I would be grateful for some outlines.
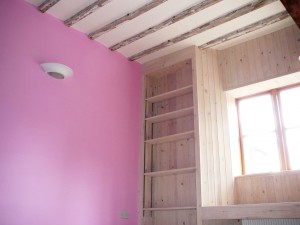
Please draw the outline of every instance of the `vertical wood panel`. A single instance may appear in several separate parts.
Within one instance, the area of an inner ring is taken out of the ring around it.
[[[241,176],[235,178],[235,197],[236,195],[235,204],[245,204],[268,203],[291,202],[300,202],[300,172],[294,171],[289,171],[287,172],[276,173],[253,175]]]
[[[275,59],[276,70],[277,74],[284,74],[286,70],[286,69],[283,62],[282,58],[283,54],[280,45],[280,39],[278,34],[276,33],[272,33],[272,39],[274,44],[273,44],[276,49],[275,53],[273,58]]]
[[[257,74],[256,78],[258,79],[254,80],[253,79],[253,83],[263,80],[264,78],[263,64],[260,58],[261,56],[261,52],[259,46],[259,40],[257,39],[255,39],[251,42],[253,42],[252,48],[253,47],[252,51],[253,51],[255,56],[255,60],[256,64],[255,64],[257,69],[256,70]],[[247,84],[245,83],[244,82],[236,86],[238,86],[238,87],[244,84]],[[226,88],[226,84],[224,84],[225,89]]]
[[[207,206],[224,205],[233,203],[233,181],[231,165],[231,158],[228,131],[226,95],[223,89],[218,68],[218,56],[216,51],[211,49],[201,50],[202,66],[200,76],[202,77],[203,83],[203,87],[198,95],[203,97],[199,98],[199,105],[203,110],[202,121],[200,117],[200,145],[204,148],[200,148],[201,158],[202,200],[202,205]]]
[[[291,26],[275,32],[222,50],[219,58],[222,62],[219,68],[222,72],[221,72],[225,90],[230,90],[252,84],[296,72],[300,71],[300,64],[298,57],[300,54],[300,31],[296,25]]]
[[[202,120],[204,112],[199,103],[202,101],[203,97],[202,91],[203,87],[203,80],[200,74],[201,74],[202,62],[200,52],[194,45],[194,56],[192,61],[193,65],[193,93],[194,111],[195,143],[195,155],[196,171],[197,205],[197,225],[202,225],[202,188],[201,165],[201,152],[202,146],[199,140],[201,135],[200,129],[201,131]]]
[[[248,74],[249,78],[248,79],[249,83],[252,83],[256,81],[257,79],[257,75],[258,75],[255,57],[255,54],[252,49],[254,48],[254,46],[253,41],[249,41],[245,43],[246,47],[246,49],[248,57],[247,59],[249,68]]]
[[[278,48],[278,45],[277,47],[273,44],[274,42],[273,36],[272,34],[268,34],[264,36],[263,39],[265,39],[266,50],[265,54],[267,55],[267,60],[269,65],[270,77],[272,78],[271,74],[280,74],[277,71],[276,66],[273,65],[276,65],[276,58],[273,56],[275,55]]]
[[[221,205],[223,201],[223,203],[227,202],[228,196],[227,197],[226,177],[226,171],[225,171],[219,168],[224,168],[224,163],[226,163],[225,159],[225,155],[226,155],[224,150],[225,142],[224,137],[226,137],[223,132],[224,126],[223,118],[224,114],[221,109],[224,103],[222,104],[223,101],[221,99],[223,93],[222,88],[222,81],[221,83],[218,67],[218,63],[217,59],[218,55],[216,51],[214,51],[213,54],[214,61],[213,62],[213,70],[214,74],[218,74],[219,76],[215,76],[215,94],[216,98],[215,99],[216,111],[217,133],[218,150],[216,163],[218,163],[219,174],[216,176],[220,178],[217,183],[217,184],[220,188],[219,187],[218,194],[219,198],[217,200],[217,205]]]
[[[286,36],[289,37],[296,37],[294,38],[289,38],[288,44],[288,48],[292,59],[299,57],[299,55],[297,55],[297,37],[295,33],[294,34],[293,26],[286,28]],[[299,61],[295,61],[293,60],[291,61],[292,65],[292,70],[296,71],[299,70],[300,70],[300,66],[297,62]]]

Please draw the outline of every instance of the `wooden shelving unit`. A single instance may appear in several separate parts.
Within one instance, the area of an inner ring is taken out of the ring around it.
[[[168,66],[164,66],[150,71],[144,70],[144,86],[145,92],[144,103],[145,107],[144,118],[144,132],[142,160],[143,160],[142,172],[142,180],[143,192],[141,198],[141,204],[140,225],[171,225],[176,224],[181,220],[180,224],[193,225],[197,224],[199,210],[198,206],[199,174],[199,169],[198,154],[196,151],[198,144],[198,127],[195,115],[197,114],[194,96],[194,88],[195,84],[193,82],[195,74],[193,67],[195,63],[195,59],[191,53],[188,57],[184,56],[177,59]]]

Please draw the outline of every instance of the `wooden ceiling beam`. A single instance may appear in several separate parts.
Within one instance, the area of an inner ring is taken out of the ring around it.
[[[38,8],[40,12],[41,11],[43,13],[45,12],[61,0],[48,0],[44,1]]]
[[[216,19],[210,21],[185,33],[173,38],[153,47],[133,55],[129,57],[129,60],[133,61],[142,57],[160,50],[164,48],[172,45],[186,39],[199,34],[207,30],[220,25],[224,23],[246,14],[252,11],[256,10],[265,6],[273,2],[278,1],[276,0],[257,0],[238,9],[232,11]]]
[[[259,21],[239,29],[238,29],[223,36],[215,39],[200,46],[199,45],[199,49],[203,49],[211,47],[241,36],[254,31],[260,29],[264,27],[280,21],[289,17],[289,13],[286,11],[279,13]]]
[[[94,12],[98,9],[102,7],[111,1],[112,0],[98,0],[85,8],[79,12],[68,19],[64,21],[64,24],[69,27],[83,19]]]
[[[166,20],[135,35],[112,46],[108,49],[114,51],[129,44],[142,38],[148,35],[166,27],[177,22],[186,18],[200,11],[217,3],[223,0],[206,0],[188,9],[183,11],[172,17]]]
[[[132,12],[131,12],[124,16],[108,24],[101,28],[100,28],[93,32],[88,35],[91,39],[95,39],[105,33],[114,29],[125,22],[133,19],[147,12],[153,8],[167,1],[168,0],[154,0],[149,3],[143,6]]]
[[[283,4],[286,9],[297,25],[300,30],[300,4],[299,0],[280,0],[282,4]]]

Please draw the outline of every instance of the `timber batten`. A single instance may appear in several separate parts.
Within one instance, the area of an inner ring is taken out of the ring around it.
[[[129,57],[129,60],[133,61],[150,54],[172,45],[186,39],[198,34],[199,34],[207,30],[215,27],[224,23],[232,20],[238,17],[246,14],[252,11],[256,10],[273,2],[277,0],[257,0],[242,7],[238,9],[232,11],[216,19],[212,20],[193,29],[185,33],[168,40],[150,48],[135,54]]]
[[[121,17],[114,21],[92,32],[88,35],[90,39],[95,39],[99,37],[105,33],[110,31],[114,29],[119,26],[125,22],[133,19],[145,13],[163,3],[168,0],[154,0],[149,3],[132,12],[129,13],[122,17]]]
[[[83,19],[89,15],[93,13],[100,8],[112,1],[113,0],[99,0],[95,2],[83,9],[79,12],[74,15],[68,19],[64,21],[64,24],[67,26],[71,26],[76,23]]]
[[[61,0],[46,0],[38,7],[39,11],[42,11],[40,12],[44,13],[60,1]]]
[[[152,27],[148,28],[148,29],[137,34],[112,46],[108,49],[114,51],[129,44],[142,38],[150,34],[160,30],[168,26],[186,18],[200,11],[217,3],[221,1],[222,0],[206,0],[188,9],[183,11],[176,15]]]
[[[259,21],[257,22],[244,27],[229,33],[223,36],[208,42],[207,43],[200,46],[198,47],[201,49],[209,48],[227,41],[241,36],[254,31],[260,29],[264,27],[280,21],[285,19],[289,17],[289,14],[286,12],[282,12],[277,14]]]

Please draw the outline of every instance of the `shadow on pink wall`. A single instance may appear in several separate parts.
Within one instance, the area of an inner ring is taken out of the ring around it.
[[[118,53],[113,53],[98,43],[91,41],[84,35],[70,28],[65,27],[62,22],[46,14],[41,14],[31,5],[21,0],[0,0],[0,7],[0,165],[0,225],[7,225],[130,225],[137,224],[138,172],[140,130],[140,116],[141,82],[140,67],[138,63],[130,62]],[[38,64],[53,61],[63,63],[74,69],[74,76],[65,80],[56,80],[44,73]],[[120,219],[120,210],[128,210],[130,219]]]

